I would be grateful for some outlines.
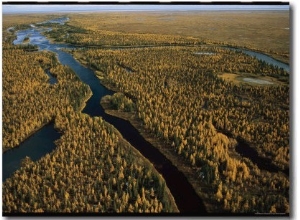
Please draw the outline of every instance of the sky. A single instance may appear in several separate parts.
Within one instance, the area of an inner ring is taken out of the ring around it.
[[[56,4],[45,4],[22,5],[15,5],[17,4],[9,5],[2,5],[2,14],[19,13],[25,13],[38,12],[42,13],[47,12],[59,12],[82,11],[148,11],[171,10],[179,11],[198,10],[289,10],[289,5],[215,5],[217,4],[209,5],[202,5],[198,4],[190,5],[150,5],[145,4],[135,5],[131,4],[127,5],[116,5],[95,5],[97,4],[90,5],[86,4],[74,5],[70,5]]]

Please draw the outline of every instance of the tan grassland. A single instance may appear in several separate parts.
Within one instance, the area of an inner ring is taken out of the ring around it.
[[[79,15],[70,15],[70,23],[83,27],[88,27],[93,30],[101,30],[114,31],[126,33],[144,33],[155,34],[178,35],[186,37],[194,37],[202,39],[208,42],[223,43],[249,48],[265,52],[271,55],[275,58],[282,60],[289,63],[290,34],[289,11],[269,11],[217,12],[216,11],[198,12],[192,12],[128,12],[92,13],[83,13]]]

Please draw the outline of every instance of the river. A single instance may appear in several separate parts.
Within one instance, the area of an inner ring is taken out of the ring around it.
[[[130,144],[141,152],[155,167],[165,180],[167,185],[171,192],[181,213],[192,213],[200,215],[207,215],[206,209],[201,199],[196,193],[182,172],[179,171],[165,156],[142,137],[139,133],[128,121],[106,114],[100,104],[101,98],[106,95],[112,95],[113,92],[105,88],[100,82],[92,70],[85,67],[75,60],[72,55],[61,50],[61,48],[76,48],[70,45],[50,43],[48,39],[42,35],[41,31],[46,31],[50,29],[38,29],[31,25],[32,28],[17,32],[17,39],[12,43],[17,44],[21,44],[26,36],[28,36],[31,44],[38,46],[39,50],[48,50],[57,54],[58,59],[61,64],[69,66],[77,75],[81,81],[89,86],[93,94],[91,98],[87,102],[85,107],[82,112],[88,114],[93,117],[100,116],[119,130],[122,135]],[[37,160],[44,155],[51,152],[55,148],[54,141],[59,138],[59,134],[55,130],[52,123],[42,128],[36,133],[25,141],[18,147],[8,151],[3,154],[3,181],[11,175],[16,170],[20,167],[20,161],[28,155],[32,160]],[[33,147],[38,144],[41,145],[41,139],[46,150],[41,150],[42,148]]]
[[[263,61],[269,64],[272,64],[273,66],[281,68],[288,72],[290,71],[289,67],[290,66],[273,58],[265,54],[264,54],[257,52],[244,49],[236,49],[234,50],[240,51],[244,53],[253,57],[255,57],[259,60]]]
[[[75,72],[82,82],[88,85],[92,91],[93,95],[87,102],[85,107],[82,112],[88,114],[93,117],[96,116],[101,116],[105,120],[117,128],[125,139],[134,147],[140,151],[155,167],[165,180],[167,185],[170,190],[181,213],[192,213],[200,215],[206,215],[207,213],[203,202],[197,194],[182,172],[179,171],[165,156],[142,137],[139,133],[128,121],[106,114],[100,103],[101,98],[106,95],[111,95],[114,93],[103,86],[92,70],[83,66],[72,57],[74,56],[59,49],[62,48],[72,48],[72,46],[63,44],[51,44],[48,39],[41,34],[39,30],[32,28],[30,29],[17,32],[17,38],[14,42],[14,44],[19,44],[23,42],[23,38],[28,35],[29,32],[30,43],[38,46],[40,50],[48,50],[57,54],[59,62],[70,67]],[[37,149],[32,149],[30,142],[33,146],[36,140],[29,138],[25,147],[24,142],[18,147],[3,154],[4,161],[13,161],[17,160],[16,164],[20,164],[21,158],[15,158],[15,153],[20,150],[27,147],[27,153],[22,156],[28,156],[34,159]],[[49,142],[53,143],[54,140],[50,140],[48,136],[52,136],[51,132],[46,132],[46,128],[44,126],[40,131],[43,133],[45,146]],[[11,170],[7,168],[3,169],[5,176],[4,181],[17,169]],[[49,149],[49,151],[43,153],[45,154],[50,152],[54,149]],[[55,131],[52,126],[52,132]],[[16,168],[21,165],[15,165]]]

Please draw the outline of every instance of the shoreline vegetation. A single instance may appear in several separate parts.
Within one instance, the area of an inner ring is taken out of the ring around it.
[[[208,213],[239,213],[240,209],[248,213],[264,211],[272,213],[289,213],[289,179],[280,172],[274,174],[260,169],[249,160],[239,155],[234,149],[237,139],[242,137],[254,146],[260,156],[272,160],[272,164],[284,169],[289,167],[289,143],[285,139],[289,133],[286,122],[289,100],[284,96],[289,90],[289,74],[244,56],[232,59],[241,63],[241,67],[227,64],[216,71],[209,70],[206,75],[197,71],[198,76],[220,83],[206,87],[209,91],[199,103],[203,112],[204,127],[212,139],[210,144],[216,148],[208,150],[211,155],[201,160],[202,149],[194,152],[197,146],[192,136],[184,139],[183,134],[171,140],[170,129],[165,132],[160,128],[167,128],[165,120],[155,130],[151,121],[146,114],[139,112],[133,107],[141,98],[147,104],[141,94],[134,90],[132,85],[124,80],[127,76],[129,81],[134,74],[145,71],[138,65],[145,60],[139,61],[137,49],[152,45],[143,56],[152,59],[154,68],[146,66],[146,72],[155,83],[157,79],[151,75],[153,71],[163,77],[159,89],[163,96],[172,95],[181,80],[187,82],[190,94],[197,94],[192,89],[196,84],[180,73],[179,65],[173,67],[167,62],[157,64],[151,53],[158,55],[161,47],[170,47],[162,59],[168,59],[174,55],[174,62],[188,66],[190,72],[194,68],[203,67],[200,63],[194,66],[192,62],[179,58],[176,47],[187,48],[197,46],[211,47],[214,51],[223,52],[213,56],[212,63],[229,61],[233,56],[231,52],[225,52],[215,47],[226,46],[241,49],[248,49],[265,54],[279,61],[289,64],[289,44],[286,29],[289,25],[285,12],[278,12],[245,14],[238,12],[231,14],[226,13],[208,15],[208,13],[162,13],[155,17],[152,12],[139,20],[136,13],[123,13],[116,12],[108,14],[108,18],[104,19],[104,14],[97,13],[93,14],[68,14],[70,21],[64,26],[52,25],[52,31],[45,34],[51,42],[60,42],[85,48],[83,50],[65,49],[81,64],[93,70],[102,85],[111,90],[124,96],[132,105],[129,111],[118,110],[110,104],[112,95],[103,97],[100,103],[107,114],[129,121],[139,132],[142,136],[170,160],[187,178],[199,197],[203,199]],[[270,79],[275,85],[242,84],[242,77],[238,74],[244,74],[243,77],[257,74],[257,79]],[[250,109],[259,109],[262,102],[254,99],[257,94],[273,94],[264,98],[266,112],[261,111],[255,115]],[[254,138],[257,133],[264,132],[274,142],[266,143],[261,138],[257,144]],[[78,105],[79,112],[84,108],[92,93],[89,89]],[[156,108],[162,97],[154,92],[145,97],[152,100]],[[270,134],[266,133],[271,127],[268,123],[273,120],[282,125]],[[195,116],[188,119],[192,127],[182,132],[186,134],[193,134]],[[240,119],[242,123],[234,125],[234,111],[241,111]],[[171,199],[171,209],[178,211],[173,197],[167,189],[166,195]],[[223,98],[222,89],[225,85],[231,89],[228,95],[233,98]],[[214,173],[216,177],[206,177],[206,182],[202,181],[203,173]],[[208,29],[198,31],[190,28],[200,24]],[[220,110],[219,102],[225,103],[228,108],[237,110]],[[218,132],[223,129],[231,132],[232,138]],[[160,23],[173,27],[169,30],[158,27]],[[113,52],[118,48],[126,48],[130,52]],[[139,83],[148,82],[146,78],[140,76]],[[266,128],[255,127],[255,123],[262,123]],[[186,28],[183,24],[188,18],[192,18]],[[150,22],[147,30],[140,24]],[[126,142],[116,130],[120,142]],[[269,105],[273,99],[277,99],[274,107]],[[259,37],[254,40],[253,34],[256,30]],[[171,74],[178,74],[176,80],[172,80]],[[250,117],[249,124],[245,124],[248,113]],[[279,121],[277,115],[283,114],[283,120]],[[129,24],[119,23],[125,19]],[[253,20],[248,22],[249,16],[253,16]],[[150,171],[155,168],[150,164]],[[177,27],[172,26],[176,20]],[[108,59],[116,60],[116,64]],[[226,32],[232,28],[232,33]],[[185,49],[185,55],[190,56]],[[168,68],[170,73],[164,73]],[[248,127],[242,128],[243,123]],[[137,84],[136,88],[143,88]],[[236,95],[230,94],[234,90]],[[213,115],[209,115],[208,108]],[[151,163],[142,156],[147,163]],[[254,189],[259,185],[261,189]],[[203,128],[199,125],[200,132]],[[211,32],[211,38],[207,37]],[[132,56],[132,60],[126,58]],[[182,140],[177,142],[178,137]],[[263,144],[260,148],[258,143]],[[212,52],[207,50],[207,54]]]
[[[122,111],[113,109],[108,101],[109,95],[106,96],[101,99],[101,105],[105,111],[105,113],[125,120],[130,122],[132,126],[134,126],[139,132],[142,137],[161,152],[165,156],[171,161],[174,166],[175,166],[184,174],[188,181],[193,187],[198,196],[202,199],[204,203],[208,213],[218,213],[218,211],[223,212],[221,206],[216,206],[212,198],[214,195],[212,192],[210,187],[206,183],[201,183],[201,179],[197,176],[195,172],[191,172],[193,168],[189,167],[189,165],[187,161],[182,160],[179,155],[178,156],[169,143],[165,143],[164,141],[159,139],[152,134],[148,131],[143,128],[142,122],[136,115],[135,113],[127,112]],[[111,87],[107,84],[103,84],[104,86],[113,91],[117,92],[118,91]]]
[[[136,46],[126,45],[86,45],[82,44],[82,45],[78,44],[78,45],[70,43],[67,45],[78,47],[78,49],[124,49],[145,48],[154,48],[167,47],[165,48],[172,47],[177,47],[181,46],[188,47],[200,47],[198,46],[207,47],[221,47],[219,48],[225,47],[223,48],[229,47],[227,48],[242,49],[249,50],[255,52],[257,52],[270,57],[277,61],[281,62],[287,65],[289,65],[289,59],[285,58],[283,58],[279,55],[274,54],[266,51],[248,47],[235,45],[228,44],[224,44],[215,42],[213,43],[208,43],[210,44],[202,43],[196,45],[186,44],[170,44],[150,45],[140,45]],[[54,43],[65,43],[64,41],[58,42],[53,38],[50,42]]]
[[[152,164],[124,139],[115,128],[98,117],[92,117],[80,112],[85,106],[87,101],[92,95],[92,91],[84,85],[69,67],[60,64],[52,52],[44,52],[28,53],[17,47],[11,47],[9,40],[4,42],[5,53],[3,54],[4,72],[4,101],[5,105],[4,130],[10,132],[23,133],[24,131],[16,126],[16,117],[20,117],[20,124],[25,123],[24,119],[29,118],[30,125],[46,116],[51,116],[54,121],[54,129],[62,133],[61,138],[55,141],[57,148],[34,163],[30,158],[25,158],[20,168],[9,178],[3,184],[3,213],[9,214],[14,213],[32,213],[55,212],[59,213],[78,212],[84,213],[89,212],[93,213],[102,212],[156,213],[165,212],[178,213],[179,211],[172,195],[167,187],[163,178],[154,168]],[[57,77],[58,83],[50,86],[49,79],[44,71],[45,66]],[[3,143],[10,143],[9,136],[6,132]],[[29,111],[25,116],[11,111],[13,108],[22,113]],[[23,69],[31,70],[23,75]],[[15,98],[20,98],[23,100],[18,102]],[[77,134],[84,131],[85,135]],[[93,192],[99,190],[100,194]],[[31,128],[30,135],[34,132]],[[20,55],[23,59],[17,59]],[[86,143],[82,149],[82,143]],[[42,129],[43,125],[37,128]],[[10,84],[14,81],[15,85]]]
[[[165,182],[165,181],[162,176],[155,168],[153,164],[145,157],[135,148],[127,141],[123,138],[122,134],[112,125],[108,123],[107,124],[112,127],[114,131],[119,137],[120,142],[124,142],[126,144],[123,144],[129,148],[129,152],[133,152],[132,151],[141,158],[143,158],[144,162],[155,175],[157,175],[160,180],[160,181]],[[174,213],[179,213],[179,211],[174,198],[170,191],[168,187],[166,187],[164,192],[165,196],[169,198],[171,203],[170,206]]]
[[[215,204],[214,199],[215,193],[204,195],[203,191],[201,191],[203,185],[199,184],[196,173],[191,173],[191,168],[189,169],[187,165],[187,161],[180,160],[178,155],[175,154],[175,152],[170,145],[170,143],[168,144],[162,140],[158,139],[155,135],[150,132],[145,130],[141,124],[141,120],[137,118],[137,115],[131,115],[133,114],[122,112],[124,111],[112,110],[108,105],[104,98],[101,103],[105,110],[105,112],[114,116],[122,118],[129,121],[133,126],[137,128],[143,137],[156,147],[176,165],[181,164],[177,167],[184,172],[187,177],[189,181],[193,186],[197,193],[204,201],[207,207],[208,211],[216,212],[221,209],[223,213],[224,211],[221,204]],[[120,90],[112,86],[105,82],[105,73],[103,76],[103,71],[98,68],[94,66],[88,65],[87,59],[82,59],[80,52],[78,53],[74,51],[67,51],[72,53],[75,58],[81,63],[90,68],[93,69],[96,75],[104,86],[116,92],[121,92]],[[243,158],[234,150],[230,151],[230,153],[233,157],[239,160]],[[214,188],[210,188],[210,192],[214,192]],[[162,146],[166,147],[166,145],[170,147],[164,149]],[[261,170],[262,174],[266,171]],[[176,163],[176,158],[178,159]]]
[[[87,30],[92,31],[97,31],[101,36],[101,33],[116,33],[116,35],[123,34],[124,36],[132,34],[147,34],[171,36],[179,36],[193,41],[197,39],[208,44],[213,43],[231,45],[265,53],[277,59],[282,60],[286,63],[289,63],[289,30],[284,28],[289,27],[288,12],[257,11],[245,12],[237,11],[231,14],[226,12],[202,12],[150,12],[145,15],[141,12],[129,13],[111,12],[113,13],[105,13],[85,14],[80,19],[74,14],[70,14],[70,24],[81,28],[88,27]],[[93,20],[93,24],[81,22],[83,21]],[[86,43],[99,42],[95,39]],[[103,45],[106,41],[98,41]]]
[[[147,19],[141,18],[139,23],[139,21],[134,17],[142,12],[110,12],[92,13],[88,12],[84,13],[78,13],[83,15],[83,19],[92,19],[96,17],[101,18],[106,17],[106,19],[111,18],[110,23],[105,21],[103,25],[98,25],[108,33],[125,34],[131,33],[142,34],[144,33],[174,35],[183,36],[187,38],[198,38],[208,45],[225,45],[237,48],[251,50],[265,54],[279,61],[289,64],[289,45],[288,41],[289,37],[289,23],[283,24],[287,13],[284,11],[253,11],[247,12],[235,11],[232,15],[225,11],[221,12],[212,11],[208,12],[203,11],[199,12],[147,12],[149,23],[146,30],[140,26]],[[58,14],[28,14],[28,20],[31,21],[23,24],[34,23],[41,20],[42,16],[45,20],[57,17]],[[253,29],[257,29],[261,35],[261,24],[271,32],[266,35],[265,33],[261,36],[257,38],[251,38],[247,27],[253,25]],[[71,18],[68,22],[79,27],[84,27],[75,13],[61,13],[61,15]],[[258,22],[254,26],[252,21],[245,22],[244,20],[236,21],[231,19],[240,16],[245,18],[253,16]],[[47,36],[50,41],[69,43],[71,45],[77,45],[73,42],[68,42],[63,37],[58,40],[57,36]],[[273,38],[277,40],[276,44],[273,43],[266,49],[265,36],[271,38],[272,34],[276,36]],[[221,32],[226,30],[227,26],[231,26],[233,30],[240,32],[245,34],[236,34],[237,38],[232,37],[233,33],[226,33]],[[157,28],[157,24],[162,24],[170,25],[179,20],[172,28],[164,29]],[[200,32],[196,28],[191,29],[191,26],[196,24],[201,25],[207,25],[206,29]],[[270,28],[277,20],[279,16],[281,19],[277,26],[283,25],[277,30]],[[281,40],[277,39],[280,35],[287,38],[283,45],[277,45]],[[28,28],[28,25],[16,25],[15,31]],[[218,29],[217,23],[221,18],[225,19],[222,23],[225,27]],[[10,18],[18,17],[18,14],[4,14],[4,17]],[[86,29],[94,31],[99,23],[95,21],[92,27]],[[125,13],[124,17],[129,19],[128,24],[124,24],[121,14]],[[110,44],[104,45],[96,43],[94,47],[113,46]],[[204,37],[211,33],[208,31],[220,31],[209,37]],[[251,41],[251,46],[243,44],[246,40]],[[198,16],[203,17],[202,21],[195,20]],[[284,49],[280,49],[284,53],[276,50],[277,46]],[[191,22],[186,23],[184,19],[192,19]],[[5,26],[6,29],[15,25],[11,24]],[[89,44],[78,44],[78,45],[89,47]],[[232,24],[228,25],[229,19]],[[220,17],[216,14],[222,13]],[[209,18],[215,18],[211,20],[206,20]],[[117,48],[122,45],[116,45]],[[269,48],[273,48],[271,52]],[[181,20],[180,16],[184,17]],[[243,27],[243,22],[246,25]],[[253,46],[256,44],[260,46]]]
[[[197,194],[203,201],[206,209],[208,213],[225,213],[221,205],[215,203],[213,190],[211,186],[203,182],[201,182],[201,178],[199,177],[199,173],[194,172],[195,168],[190,168],[188,161],[184,160],[177,154],[172,147],[170,143],[167,143],[163,140],[158,138],[153,134],[145,129],[142,124],[143,122],[137,117],[136,112],[127,112],[120,110],[116,110],[111,106],[110,101],[110,95],[106,95],[99,101],[104,110],[106,114],[116,117],[120,118],[129,122],[132,126],[136,128],[142,137],[161,152],[165,157],[171,161],[174,166],[178,168],[178,170],[182,172],[194,189]],[[73,53],[74,58],[84,66],[93,70],[96,76],[100,81],[102,85],[108,89],[117,93],[120,91],[115,87],[110,84],[103,81],[103,77],[98,73],[97,69],[87,66],[85,62]],[[241,158],[236,152],[234,156]]]
[[[2,148],[2,154],[10,150],[15,150],[13,149],[19,148],[17,147],[20,145],[28,139],[33,135],[40,130],[45,126],[55,121],[53,120],[55,119],[51,119],[51,120],[44,123],[39,126],[33,130],[21,141],[20,142],[18,146],[13,147],[11,148],[6,147]]]
[[[129,113],[125,113],[121,111],[111,110],[112,109],[107,110],[108,106],[103,105],[103,106],[108,114],[111,114],[118,117],[125,118],[125,119],[130,121],[134,126],[134,127],[139,128],[140,133],[141,133],[146,130],[142,128],[140,121],[136,117],[134,118],[131,114],[131,117]],[[89,65],[89,69],[90,68],[94,69],[96,75],[102,83],[104,85],[108,88],[114,91],[123,93],[125,89],[120,90],[117,88],[108,84],[106,80],[105,75],[102,71],[99,71],[99,68],[93,68],[93,66]],[[232,149],[231,151],[229,147],[229,155],[230,153],[231,157],[241,161],[247,161],[242,157],[233,150]],[[82,60],[80,56],[80,55],[75,52],[76,53],[73,53],[74,56],[78,61],[87,65],[87,64],[86,60]],[[262,176],[266,175],[266,176],[270,175],[265,171],[263,170],[259,170],[261,171],[254,171],[256,172],[260,172]],[[204,195],[200,193],[201,198],[206,199],[204,198],[208,198],[210,199],[217,195],[215,195],[213,193],[211,197],[207,196],[202,196]],[[212,207],[213,212],[217,212],[214,209],[218,203],[217,204],[212,202]],[[210,190],[210,192],[215,192],[215,190],[213,186]],[[248,103],[246,103],[242,104],[246,107],[248,106]],[[130,94],[125,93],[125,95],[131,97]],[[106,104],[104,100],[102,100],[102,104]],[[165,142],[161,142],[163,143],[162,145],[166,146]],[[281,177],[278,178],[286,178],[280,174]],[[132,67],[132,65],[124,65],[127,66]],[[129,76],[128,73],[127,72],[125,76]],[[205,202],[207,206],[208,202],[206,201]],[[247,162],[248,167],[250,164]],[[172,148],[171,151],[175,151]],[[195,176],[195,172],[193,176],[194,178]],[[195,184],[191,184],[194,186],[195,188]],[[120,72],[122,73],[120,74],[125,74],[125,73]],[[250,169],[254,169],[253,168],[250,168]],[[135,68],[133,68],[133,69],[137,69]],[[150,137],[153,138],[153,137],[154,136]],[[176,163],[177,162],[173,163],[176,164]],[[258,168],[254,168],[255,169],[257,169]],[[224,212],[224,210],[221,211]],[[169,145],[170,147],[170,142]],[[227,199],[227,194],[226,197]]]
[[[139,34],[149,33],[154,35],[157,34],[184,36],[186,38],[197,38],[208,44],[214,43],[230,45],[235,47],[247,49],[260,52],[270,56],[289,65],[289,22],[286,18],[290,15],[285,11],[236,11],[231,14],[225,11],[221,12],[212,11],[208,12],[203,11],[199,12],[192,12],[147,12],[146,16],[140,12],[124,12],[78,13],[83,16],[76,15],[76,13],[47,14],[28,14],[29,23],[34,23],[41,20],[42,17],[45,20],[57,17],[57,15],[63,16],[67,16],[71,19],[67,22],[82,29],[86,28],[89,31],[97,31],[101,30],[100,34],[105,32],[109,34],[113,33],[127,35],[130,33]],[[88,26],[81,23],[80,19],[82,20],[89,19],[94,20],[93,24]],[[56,42],[66,42],[67,39],[48,36],[48,38],[56,39]],[[4,14],[4,19],[17,17],[20,15],[14,14]],[[15,30],[28,28],[27,26],[17,25]],[[13,23],[8,23],[5,30],[13,25]],[[200,27],[204,26],[206,28],[194,28],[195,26]],[[160,28],[168,25],[169,28]],[[140,20],[135,17],[140,15]],[[99,42],[93,45],[99,46]],[[72,45],[77,45],[73,41]],[[227,31],[228,28],[233,31]],[[101,45],[106,43],[100,42]]]

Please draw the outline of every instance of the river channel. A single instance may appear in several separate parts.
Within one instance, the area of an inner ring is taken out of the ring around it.
[[[206,209],[201,199],[196,193],[182,172],[181,172],[158,150],[143,138],[139,133],[128,121],[106,114],[100,104],[101,98],[106,95],[112,95],[113,92],[105,88],[100,82],[92,70],[85,67],[75,60],[72,55],[61,50],[61,48],[74,48],[73,46],[65,44],[60,44],[50,43],[48,39],[42,35],[42,30],[37,28],[33,24],[31,29],[17,31],[17,39],[12,43],[17,44],[21,44],[27,35],[31,44],[38,46],[39,50],[48,50],[57,54],[58,59],[61,64],[69,66],[77,75],[81,81],[89,86],[93,94],[91,98],[87,101],[86,106],[82,112],[88,114],[93,117],[100,116],[106,121],[113,125],[131,145],[140,151],[155,167],[165,180],[172,194],[181,213],[192,213],[200,215],[207,215]],[[20,161],[28,155],[33,161],[37,160],[46,154],[51,152],[55,147],[54,141],[61,136],[54,129],[53,122],[42,128],[32,136],[25,141],[18,147],[8,151],[3,154],[3,182],[7,178],[20,167]],[[47,73],[51,79],[50,73]],[[37,145],[42,147],[33,147]],[[24,152],[19,154],[19,151]]]
[[[30,43],[39,47],[39,50],[48,50],[57,54],[59,62],[64,65],[67,65],[75,72],[82,82],[88,85],[92,91],[93,95],[87,102],[83,112],[92,116],[100,116],[105,120],[117,128],[125,139],[134,147],[140,151],[155,167],[165,180],[167,185],[170,190],[181,213],[192,213],[200,215],[206,215],[207,213],[203,202],[201,199],[187,180],[183,173],[178,170],[163,154],[144,139],[134,127],[128,122],[122,119],[106,114],[100,103],[101,98],[106,95],[112,95],[113,92],[105,88],[100,82],[92,70],[83,66],[69,54],[59,49],[64,48],[73,48],[69,45],[59,44],[52,44],[34,27],[30,29],[17,32],[17,38],[14,42],[14,44],[18,44],[22,43],[25,36],[29,36]],[[39,150],[33,148],[30,143],[37,140],[29,138],[26,143],[24,142],[17,148],[8,151],[3,154],[3,161],[11,161],[15,168],[11,170],[8,169],[9,164],[3,168],[3,181],[11,175],[20,165],[20,160],[24,158],[17,158],[14,156],[17,151],[27,146],[27,154],[23,155],[34,159],[33,155]],[[44,135],[44,139],[43,143],[52,142],[59,137],[55,136],[53,140],[48,140],[48,136],[54,136],[44,127],[40,130]],[[48,152],[44,152],[44,154],[50,152],[54,149],[52,147]],[[52,132],[55,131],[52,126]]]
[[[263,61],[276,67],[281,68],[286,71],[289,72],[290,70],[288,65],[269,56],[265,54],[264,54],[254,51],[244,49],[240,49],[231,47],[223,47],[225,48],[233,50],[244,53],[250,56],[257,58],[259,60]]]

